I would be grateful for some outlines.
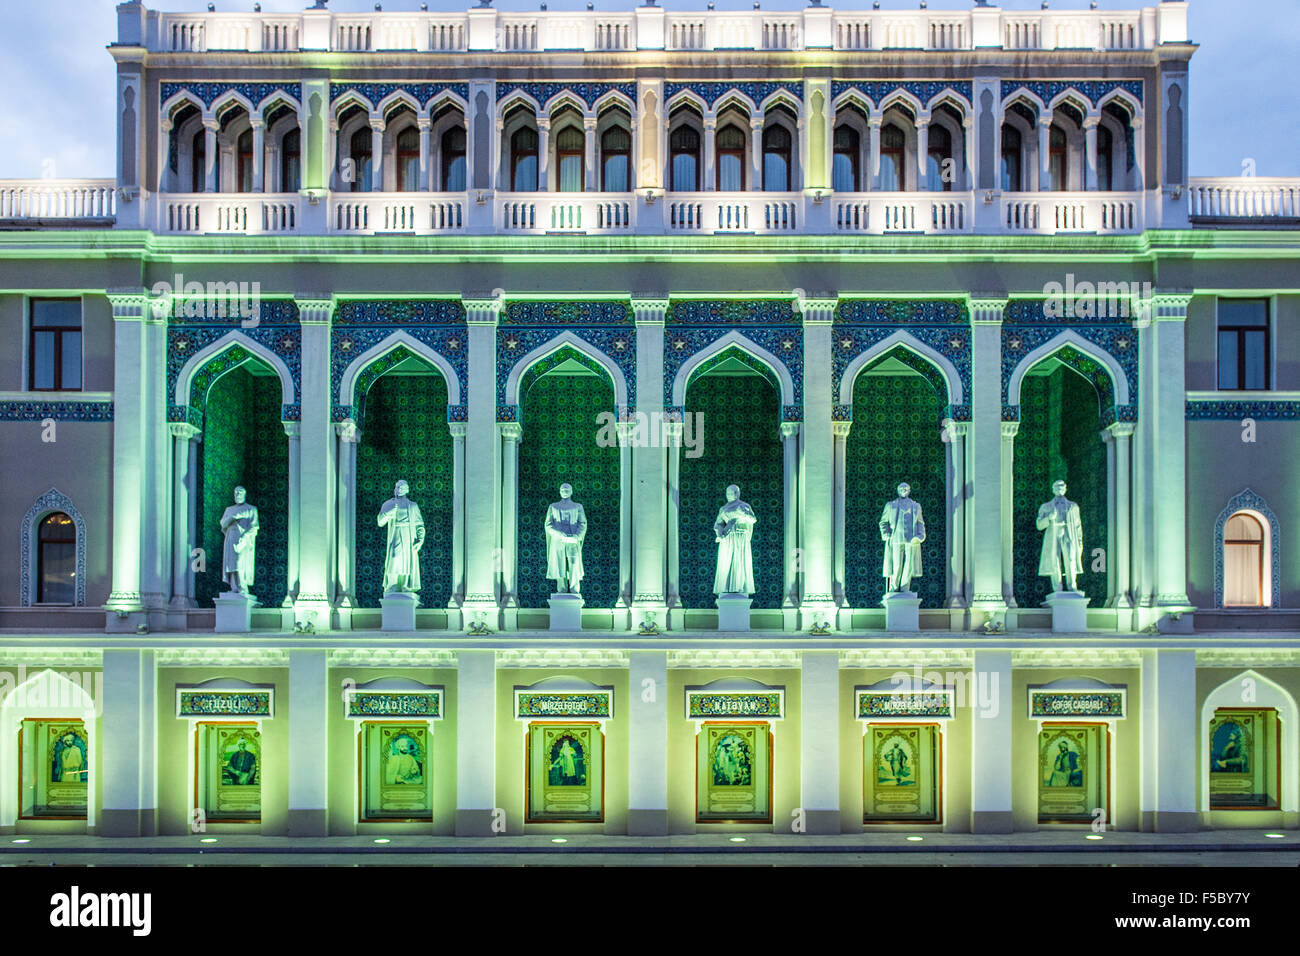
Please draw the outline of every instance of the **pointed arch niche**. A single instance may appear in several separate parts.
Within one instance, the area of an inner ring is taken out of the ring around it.
[[[70,519],[75,536],[73,555],[73,606],[85,606],[86,558],[87,549],[85,521],[71,499],[52,487],[48,492],[38,497],[23,518],[20,536],[20,606],[33,606],[40,600],[41,550],[41,526],[46,519],[61,514]]]
[[[1280,531],[1278,519],[1265,500],[1248,487],[1229,500],[1216,519],[1214,534],[1214,604],[1215,608],[1236,607],[1276,608],[1281,606],[1280,592]]]

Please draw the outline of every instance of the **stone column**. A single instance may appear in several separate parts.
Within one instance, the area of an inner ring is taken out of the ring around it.
[[[916,191],[925,191],[928,177],[928,131],[931,117],[928,111],[923,111],[917,116],[916,125],[917,148],[916,175]]]
[[[633,447],[636,437],[636,421],[617,421],[616,428],[620,459],[619,478],[620,510],[619,535],[620,539],[619,556],[619,593],[617,607],[630,607],[634,592],[634,584],[632,579],[633,523],[632,511],[633,505]]]
[[[1135,427],[1133,423],[1117,422],[1107,428],[1104,433],[1108,443],[1110,472],[1112,523],[1109,539],[1108,567],[1111,571],[1112,584],[1109,607],[1132,608],[1130,560],[1131,538],[1131,459],[1130,446]]]
[[[972,328],[972,421],[970,425],[970,472],[966,481],[970,490],[972,552],[971,556],[972,608],[982,613],[972,618],[971,625],[975,627],[1007,610],[1003,584],[1001,543],[1003,522],[1001,511],[1002,455],[1001,414],[1001,321],[1007,299],[1002,298],[971,298],[970,305]]]
[[[1197,705],[1195,650],[1165,649],[1142,651],[1141,680],[1142,719],[1141,732],[1141,830],[1162,832],[1188,832],[1200,829],[1200,815],[1198,811],[1197,778],[1200,761],[1197,743],[1200,718]]]
[[[1098,166],[1098,128],[1100,120],[1099,116],[1088,116],[1084,121],[1085,144],[1084,171],[1084,186],[1086,191],[1097,191],[1099,187]]]
[[[453,440],[453,489],[452,578],[450,592],[449,607],[459,607],[465,596],[465,555],[466,547],[465,524],[465,441],[468,423],[461,421],[448,423]]]
[[[750,123],[751,134],[750,138],[751,154],[751,166],[748,185],[749,191],[760,191],[764,188],[763,175],[763,138],[764,120],[760,118],[751,118]]]
[[[496,663],[494,650],[459,650],[456,686],[457,746],[457,806],[455,824],[455,836],[491,836],[504,831],[492,829],[496,819],[495,772],[496,715]]]
[[[800,693],[801,709],[800,803],[807,834],[839,834],[841,828],[840,811],[840,741],[839,652],[835,650],[805,651],[801,655]],[[779,824],[775,829],[779,833],[782,828]]]
[[[356,607],[356,580],[355,571],[356,549],[356,471],[357,449],[362,436],[354,421],[348,420],[334,424],[337,440],[337,540],[336,563],[337,595],[336,603],[340,616],[340,627],[345,627],[345,621],[350,624],[352,608]]]
[[[1186,525],[1185,323],[1191,296],[1183,294],[1157,293],[1153,300],[1152,316],[1155,330],[1155,426],[1154,430],[1155,496],[1154,500],[1156,537],[1150,544],[1156,548],[1157,603],[1166,613],[1188,608]]]
[[[1134,626],[1139,629],[1153,621],[1156,586],[1155,533],[1155,509],[1156,486],[1155,439],[1157,386],[1155,381],[1158,358],[1156,354],[1156,331],[1151,317],[1152,303],[1146,300],[1139,303],[1138,313],[1133,322],[1139,353],[1139,371],[1138,418],[1132,443],[1133,498],[1131,506],[1133,519],[1132,576],[1134,606],[1140,608],[1134,619]]]
[[[194,607],[191,556],[194,527],[193,520],[195,505],[194,485],[197,473],[194,467],[194,451],[201,432],[195,427],[186,423],[171,423],[168,428],[173,438],[173,484],[172,593],[170,605],[174,610]]]
[[[1014,597],[1014,440],[1019,428],[1019,421],[1003,421],[1001,427],[1001,449],[1000,504],[1001,532],[999,536],[1001,548],[1002,593],[1007,606],[1014,609],[1018,606]]]
[[[475,615],[483,615],[485,624],[500,626],[496,591],[497,559],[492,542],[500,540],[498,511],[496,506],[498,461],[496,426],[496,401],[495,368],[497,319],[502,303],[498,296],[488,298],[464,298],[469,332],[469,353],[465,450],[465,525],[466,531],[465,592],[461,627],[474,623]]]
[[[518,460],[519,446],[522,436],[522,427],[519,423],[497,423],[502,449],[502,493],[500,553],[502,606],[508,608],[518,608],[517,551],[518,511]]]
[[[1053,118],[1053,111],[1047,110],[1039,115],[1037,128],[1038,136],[1038,151],[1039,191],[1050,191],[1052,188],[1050,166],[1050,131]]]
[[[966,170],[964,178],[960,181],[955,181],[953,185],[953,191],[972,191],[975,187],[977,172],[977,139],[975,131],[975,118],[973,114],[967,114],[963,120],[963,140]],[[999,177],[998,186],[1000,186],[1000,154],[999,157]]]
[[[669,454],[675,459],[679,451],[665,449],[663,418],[663,369],[664,323],[669,301],[666,297],[633,298],[631,303],[636,327],[637,369],[637,409],[638,435],[633,457],[635,470],[632,513],[633,573],[634,582],[632,626],[640,625],[638,615],[641,610],[654,611],[660,628],[665,626],[667,605],[665,592],[666,550],[677,553],[677,538],[665,538],[665,518],[669,509],[667,462]]]
[[[550,165],[550,147],[549,143],[550,131],[550,118],[545,116],[536,117],[538,132],[537,191],[550,191],[549,173]]]
[[[802,549],[803,588],[801,602],[806,624],[811,619],[833,622],[835,617],[832,568],[836,537],[834,519],[836,507],[834,466],[835,452],[832,425],[835,386],[828,373],[832,365],[832,326],[837,298],[808,298],[797,292],[797,303],[803,317],[804,361],[806,368],[823,369],[824,373],[805,377],[800,484],[799,545]]]
[[[328,835],[328,779],[329,747],[328,720],[331,697],[328,681],[327,649],[290,649],[287,699],[279,703],[288,708],[289,755],[288,778],[288,835],[292,837],[322,837]]]
[[[597,135],[597,120],[595,116],[586,116],[583,121],[584,135],[584,192],[600,191],[601,187],[598,164]],[[629,160],[633,154],[629,153]]]
[[[157,696],[154,651],[144,649],[108,648],[103,651],[103,679],[101,732],[92,742],[98,741],[99,756],[92,755],[92,775],[100,778],[101,808],[98,820],[94,820],[93,799],[90,817],[102,837],[136,837],[157,835]]]
[[[331,190],[343,190],[347,188],[347,184],[339,180],[337,173],[338,169],[339,129],[336,116],[331,116],[328,122],[328,135],[327,139],[328,165],[326,172],[326,182]],[[304,145],[307,141],[304,128],[301,141]],[[304,174],[303,187],[307,187],[306,178]]]
[[[146,411],[146,377],[145,312],[150,306],[142,290],[127,292],[108,292],[114,320],[114,408],[112,461],[113,467],[112,500],[111,571],[112,589],[106,605],[106,629],[111,632],[133,632],[146,621],[141,591],[142,545],[145,530],[144,471],[148,462],[145,431]]]
[[[874,191],[881,188],[880,174],[881,168],[881,132],[883,124],[883,114],[872,114],[868,120],[869,139],[868,165],[867,174],[870,189]]]
[[[834,599],[841,608],[848,608],[846,585],[846,496],[847,438],[851,429],[852,421],[832,421],[834,468],[834,500],[833,575],[832,582]]]
[[[419,182],[422,191],[432,191],[430,160],[432,154],[431,147],[431,119],[427,116],[418,116],[417,121],[419,136]]]
[[[667,531],[666,535],[667,565],[666,602],[670,610],[670,621],[679,621],[681,609],[680,572],[680,466],[683,423],[665,421],[663,428],[664,439],[667,445],[668,480],[667,485]],[[671,617],[674,607],[677,611],[677,618]]]
[[[799,461],[801,422],[782,422],[779,427],[783,448],[784,478],[784,523],[783,552],[785,556],[785,573],[783,591],[783,607],[786,611],[786,626],[790,629],[798,626],[793,613],[799,604],[800,590],[799,572],[803,563],[797,550],[800,541],[798,516],[800,511]]]
[[[282,603],[282,607],[291,608],[299,588],[300,560],[298,529],[301,523],[301,447],[300,442],[301,424],[296,421],[283,421],[282,424],[288,440],[288,525],[289,529],[287,562],[286,595]]]
[[[372,164],[371,191],[382,192],[384,187],[384,165],[383,160],[384,148],[384,134],[386,123],[382,115],[377,113],[372,113],[369,117],[369,124],[372,132],[371,157]]]
[[[204,173],[205,192],[214,193],[220,191],[220,185],[217,180],[218,171],[217,152],[217,135],[219,124],[215,117],[205,117],[203,123],[205,134]]]
[[[333,299],[297,299],[302,339],[301,356],[300,433],[298,554],[299,558],[298,591],[294,604],[296,623],[309,623],[320,632],[332,627],[331,602],[335,584],[336,550],[335,437],[331,419],[330,366]]]
[[[148,611],[148,627],[159,631],[167,627],[166,610],[172,590],[170,551],[172,510],[167,506],[171,487],[170,471],[173,458],[167,420],[166,372],[167,334],[166,316],[157,299],[145,310],[142,412],[143,452],[141,496],[142,500],[141,589],[142,602]]]
[[[1129,185],[1130,190],[1141,192],[1145,191],[1146,185],[1145,168],[1145,137],[1143,120],[1139,117],[1133,117],[1130,121],[1134,145],[1134,161],[1132,181]]]
[[[709,114],[704,117],[703,122],[704,135],[703,142],[703,166],[700,186],[703,191],[716,191],[717,186],[716,167],[716,135],[717,119],[715,114]],[[665,183],[670,181],[671,171],[665,174]]]
[[[252,154],[253,152],[252,191],[256,193],[264,193],[266,160],[265,129],[265,119],[259,115],[252,115],[250,119],[253,136]]]
[[[667,653],[663,651],[634,650],[629,652],[628,693],[626,706],[628,725],[628,796],[627,829],[629,836],[665,836],[668,831],[668,757],[667,753],[668,717]]]
[[[967,606],[966,591],[966,491],[965,446],[970,423],[947,421],[945,425],[944,439],[948,449],[948,470],[949,476],[947,513],[949,532],[949,596],[945,606],[951,609],[961,609]]]
[[[1010,833],[1014,831],[1012,772],[1013,734],[1012,655],[1010,650],[975,650],[973,657],[971,689],[977,695],[971,718],[971,810],[970,829],[972,833]]]

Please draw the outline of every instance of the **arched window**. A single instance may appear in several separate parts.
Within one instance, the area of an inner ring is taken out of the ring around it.
[[[745,190],[745,135],[739,127],[730,124],[717,131],[716,138],[717,165],[716,170],[716,187],[718,191],[741,191]]]
[[[938,125],[930,125],[927,152],[927,190],[932,191],[951,191],[953,186],[952,178],[944,178],[945,164],[952,160],[952,138],[948,128]]]
[[[238,192],[251,192],[253,188],[254,157],[253,152],[253,133],[249,128],[239,135],[236,145],[236,169],[237,181],[234,188]]]
[[[74,605],[76,592],[76,529],[72,517],[62,512],[54,512],[40,521],[38,533],[37,584],[37,603]]]
[[[206,143],[207,137],[205,128],[200,127],[193,139],[191,146],[192,165],[191,192],[200,193],[206,191]]]
[[[784,126],[772,125],[763,130],[763,187],[765,191],[788,191],[790,187],[791,149],[791,135]]]
[[[1223,546],[1224,552],[1223,607],[1263,607],[1265,593],[1264,532],[1260,521],[1249,512],[1238,512],[1230,517],[1225,525]]]
[[[679,192],[699,190],[699,166],[700,138],[698,133],[693,127],[682,125],[673,130],[670,140],[670,169],[671,173],[670,190]]]
[[[585,151],[585,136],[582,129],[572,124],[562,128],[558,133],[555,140],[556,158],[556,179],[558,191],[582,191],[585,187],[584,181]]]
[[[856,129],[844,123],[835,128],[833,136],[833,152],[832,189],[838,192],[848,192],[859,191],[859,170],[860,138]]]
[[[466,190],[466,132],[463,127],[453,126],[441,136],[441,187],[444,192],[458,192]]]
[[[1020,132],[1009,124],[1002,127],[1001,172],[1001,189],[1005,192],[1018,192],[1024,189],[1022,178],[1022,140]]]
[[[1110,130],[1104,125],[1097,128],[1097,186],[1099,190],[1110,191],[1114,189],[1113,161],[1114,138]]]
[[[396,157],[397,189],[402,192],[411,191],[420,191],[422,185],[420,181],[420,136],[417,126],[408,126],[398,134],[396,141]]]
[[[296,128],[285,133],[281,141],[280,166],[280,192],[298,192],[301,185],[301,139],[300,130]]]
[[[511,190],[519,192],[537,191],[537,163],[538,133],[533,127],[522,127],[511,136]]]
[[[353,176],[350,192],[370,192],[372,185],[372,130],[367,124],[355,131],[350,140],[350,155],[353,165]]]
[[[1056,125],[1052,125],[1049,136],[1049,167],[1050,173],[1049,178],[1051,191],[1064,191],[1068,188],[1067,173],[1067,138],[1063,129]]]
[[[902,191],[905,187],[905,137],[903,131],[892,123],[882,126],[880,137],[880,173],[881,189],[888,191]]]
[[[629,175],[630,167],[631,136],[627,129],[621,126],[613,126],[605,131],[601,139],[601,190],[608,192],[626,192],[631,188]]]

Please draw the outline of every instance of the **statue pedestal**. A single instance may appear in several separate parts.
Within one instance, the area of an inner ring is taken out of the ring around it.
[[[886,631],[919,631],[919,607],[921,602],[916,592],[908,591],[899,591],[886,594],[881,603],[886,613]]]
[[[582,627],[581,614],[585,602],[580,594],[562,593],[553,593],[548,600],[550,611],[550,619],[549,628],[553,631],[580,631]]]
[[[1048,594],[1046,601],[1052,612],[1052,632],[1085,632],[1087,628],[1087,617],[1086,612],[1090,599],[1085,595],[1076,591],[1061,591]]]
[[[726,593],[716,597],[716,605],[718,609],[718,631],[748,631],[750,627],[749,621],[752,598],[747,595],[739,593]]]
[[[218,633],[246,633],[251,631],[251,610],[257,603],[255,598],[248,592],[223,592],[213,599],[216,610],[214,631]]]
[[[380,599],[381,609],[381,630],[386,631],[415,631],[415,613],[419,603],[418,595],[408,592],[388,592]]]

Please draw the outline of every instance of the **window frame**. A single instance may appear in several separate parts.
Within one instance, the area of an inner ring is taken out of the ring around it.
[[[764,127],[761,134],[762,174],[762,191],[781,192],[790,192],[793,188],[794,172],[793,168],[794,146],[794,138],[786,127],[778,122],[772,122]],[[784,174],[785,181],[783,190],[770,188],[768,181],[767,156],[776,156],[784,162]],[[785,136],[785,145],[770,145],[769,141],[780,136]]]
[[[669,192],[701,192],[702,148],[703,138],[698,130],[690,124],[683,122],[671,129],[669,136],[669,156],[668,175]],[[690,156],[694,163],[693,185],[688,189],[682,189],[676,181],[675,172],[675,160],[677,156]],[[695,144],[693,149],[675,147],[673,141],[684,129],[695,135]]]
[[[740,183],[738,191],[743,192],[748,191],[747,160],[747,155],[749,151],[749,141],[745,136],[744,131],[735,121],[730,121],[716,129],[714,142],[715,154],[715,191],[724,192],[721,185],[722,167],[722,158],[735,156],[739,159]],[[741,134],[743,146],[736,148],[728,148],[724,149],[718,146],[719,135],[729,128],[734,128]]]
[[[610,192],[606,181],[607,167],[607,160],[621,157],[625,164],[626,179],[628,188],[624,192],[634,191],[631,175],[631,134],[628,128],[620,124],[615,123],[606,128],[600,135],[599,144],[599,164],[600,192]],[[606,147],[605,142],[608,137],[616,131],[627,136],[627,146],[610,149]]]
[[[540,166],[540,159],[538,155],[540,148],[540,135],[538,129],[534,126],[525,124],[512,132],[509,139],[510,161],[510,192],[537,192],[541,185],[538,173]],[[534,186],[532,190],[519,189],[518,184],[518,167],[521,161],[531,158],[535,162],[534,179]],[[534,141],[531,150],[519,147],[515,141],[526,132],[532,134]]]
[[[439,152],[439,186],[442,192],[449,192],[448,183],[451,167],[457,158],[462,159],[464,167],[463,171],[466,188],[468,184],[468,161],[467,150],[468,140],[467,131],[464,126],[453,123],[443,130],[438,140]],[[448,147],[449,138],[458,132],[460,135],[460,146],[457,150]]]
[[[419,168],[420,150],[420,132],[417,125],[407,124],[393,136],[394,171],[395,175],[394,185],[397,192],[420,192],[425,191]],[[412,159],[415,163],[414,182],[410,181],[407,174]],[[414,148],[403,144],[404,139],[409,144],[412,131],[416,135]]]
[[[1024,134],[1012,124],[1004,123],[1000,137],[1000,149],[999,186],[1003,192],[1019,193],[1025,191],[1024,165]],[[1016,145],[1008,148],[1007,137],[1008,130],[1016,136]],[[1007,167],[1009,158],[1014,164],[1014,178],[1009,173]]]
[[[861,192],[861,180],[860,158],[861,150],[861,137],[858,131],[849,122],[842,121],[834,126],[832,130],[832,186],[834,182],[835,161],[837,157],[844,156],[848,159],[852,186],[847,192]],[[841,129],[845,130],[850,144],[842,147],[835,144],[836,138]]]
[[[85,323],[83,298],[76,296],[39,296],[28,298],[26,314],[28,330],[26,359],[27,371],[26,377],[27,391],[44,393],[57,392],[85,392]],[[65,326],[41,326],[36,323],[34,305],[39,302],[77,302],[80,322],[76,328]],[[36,337],[37,333],[52,333],[54,337],[53,376],[54,384],[47,388],[36,386]],[[63,335],[73,331],[80,335],[80,384],[75,387],[63,386]]]
[[[586,192],[586,140],[587,132],[583,126],[570,122],[566,122],[553,132],[555,164],[554,165],[555,192]],[[563,189],[562,170],[566,159],[575,160],[578,168],[578,184],[576,189],[569,190]],[[581,147],[561,147],[561,138],[572,129],[581,141]]]
[[[1274,390],[1275,375],[1272,333],[1273,317],[1276,311],[1275,296],[1217,296],[1215,300],[1215,391],[1226,392],[1266,392]],[[1225,327],[1220,318],[1220,304],[1225,301],[1234,302],[1253,301],[1265,303],[1265,321],[1263,326],[1246,326],[1234,325]],[[1258,332],[1262,330],[1264,334],[1264,385],[1258,388],[1248,388],[1243,384],[1245,380],[1245,336],[1247,332]],[[1220,335],[1224,331],[1236,333],[1237,345],[1237,366],[1236,371],[1238,384],[1235,388],[1222,385],[1220,355]]]
[[[76,555],[77,547],[77,529],[75,519],[66,512],[56,509],[41,516],[36,522],[36,559],[35,590],[33,606],[76,607],[76,582],[75,577],[77,569]],[[72,579],[68,584],[72,592],[72,601],[47,601],[44,596],[45,546],[47,544],[72,544]],[[72,535],[71,539],[51,539],[47,541],[44,537],[42,531],[48,521],[56,515],[62,515],[71,527]]]
[[[881,125],[879,144],[880,165],[882,180],[880,191],[899,192],[907,192],[907,132],[895,122],[885,122]],[[897,175],[896,186],[888,187],[883,184],[883,178],[886,156],[894,158],[895,162],[893,168]],[[901,142],[897,145],[885,145],[885,129],[892,129],[900,136]]]
[[[1224,535],[1220,545],[1223,549],[1224,579],[1223,608],[1264,608],[1269,606],[1264,603],[1266,592],[1264,587],[1265,575],[1265,546],[1268,534],[1264,524],[1257,515],[1247,510],[1241,510],[1230,515],[1224,527]],[[1257,557],[1256,565],[1258,602],[1254,604],[1228,603],[1226,576],[1228,549],[1229,545],[1238,546],[1250,546],[1255,550]],[[1234,519],[1239,517],[1246,518],[1254,524],[1259,533],[1259,537],[1253,539],[1227,538],[1227,528]]]

